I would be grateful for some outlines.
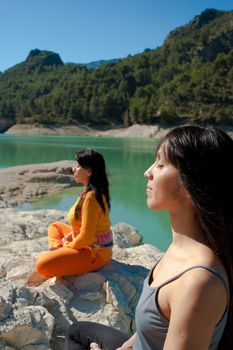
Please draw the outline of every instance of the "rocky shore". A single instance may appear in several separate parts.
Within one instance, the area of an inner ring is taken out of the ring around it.
[[[79,276],[74,276],[58,279],[52,278],[39,285],[27,285],[27,280],[34,268],[36,258],[43,252],[47,250],[47,228],[52,221],[66,221],[66,212],[56,210],[18,211],[13,206],[35,197],[58,191],[74,184],[70,171],[73,162],[67,161],[53,163],[34,165],[19,166],[0,170],[0,197],[1,202],[0,215],[0,349],[9,350],[60,350],[64,348],[64,342],[66,331],[70,324],[76,320],[89,320],[112,326],[130,333],[134,332],[134,312],[141,290],[143,281],[149,270],[163,253],[151,245],[141,243],[141,236],[134,228],[124,223],[120,223],[112,227],[114,239],[113,258],[109,264],[99,271]]]
[[[23,124],[16,124],[11,127],[4,133],[9,134],[27,134],[34,135],[32,134],[43,135],[65,135],[98,136],[126,137],[148,137],[159,138],[163,136],[170,128],[162,128],[156,125],[142,125],[136,124],[129,127],[114,127],[116,128],[98,127],[78,126],[73,125],[65,126],[43,126]]]
[[[134,312],[141,291],[143,280],[151,267],[162,254],[157,248],[147,244],[141,244],[141,236],[133,227],[120,223],[112,227],[114,239],[114,251],[112,261],[105,267],[99,271],[78,276],[73,276],[59,279],[53,278],[46,281],[38,286],[26,286],[27,277],[32,273],[37,256],[47,250],[47,226],[54,221],[66,221],[66,213],[56,210],[45,210],[26,212],[19,212],[12,208],[0,209],[0,349],[11,350],[17,349],[24,350],[44,350],[48,349],[59,350],[63,349],[66,331],[70,324],[76,320],[89,320],[113,326],[130,333],[134,332]]]
[[[50,194],[58,192],[66,188],[77,185],[73,177],[72,171],[73,161],[60,161],[50,163],[38,164],[10,167],[11,168],[0,169],[0,206],[2,208],[15,206],[23,203],[28,200]]]
[[[156,138],[160,138],[164,136],[172,127],[162,127],[158,125],[149,125],[135,124],[131,126],[127,127],[115,127],[111,128],[107,127],[89,127],[85,125],[49,126],[34,125],[22,124],[15,124],[8,129],[5,133],[8,134],[27,134],[34,135],[32,134],[43,135],[62,135],[99,136],[126,137],[135,137]],[[224,130],[233,138],[233,126],[223,126],[222,129]]]

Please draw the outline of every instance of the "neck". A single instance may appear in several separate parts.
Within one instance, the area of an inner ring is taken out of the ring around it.
[[[187,206],[186,208],[182,208],[182,211],[179,213],[170,213],[172,231],[173,245],[183,247],[187,245],[193,244],[198,242],[207,245],[207,243],[200,225],[198,221],[194,211],[192,207],[191,208]]]
[[[85,184],[84,185],[84,190],[88,189],[91,185],[89,184],[91,183],[87,183]]]

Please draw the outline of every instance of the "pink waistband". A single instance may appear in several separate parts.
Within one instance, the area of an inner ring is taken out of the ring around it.
[[[107,232],[98,234],[97,236],[96,234],[96,244],[97,244],[103,247],[111,246],[112,244],[113,237],[112,236],[112,231],[110,230]],[[78,234],[78,232],[73,229],[72,228],[72,232],[73,240]]]
[[[101,245],[105,245],[111,243],[112,243],[112,232],[111,230],[105,233],[102,233],[96,236],[96,238],[97,244]]]

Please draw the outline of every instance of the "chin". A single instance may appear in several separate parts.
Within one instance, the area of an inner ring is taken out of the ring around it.
[[[153,203],[152,204],[150,200],[147,200],[147,205],[150,210],[158,211],[159,210],[164,210],[157,204]]]
[[[149,209],[153,210],[154,208],[153,202],[152,204],[150,200],[151,199],[147,199],[147,205]]]

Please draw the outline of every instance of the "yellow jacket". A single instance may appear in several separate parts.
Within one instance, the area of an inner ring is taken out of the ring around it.
[[[67,247],[75,249],[81,249],[92,244],[96,242],[96,235],[101,234],[108,232],[110,229],[111,224],[109,216],[109,211],[105,197],[103,196],[104,205],[105,205],[106,210],[104,213],[95,196],[94,191],[89,191],[86,195],[81,206],[81,211],[80,211],[78,219],[75,218],[75,209],[80,197],[78,199],[68,212],[68,218],[69,222],[73,229],[77,232],[77,236],[70,243],[66,244]],[[109,250],[111,248],[100,248],[105,250]]]

